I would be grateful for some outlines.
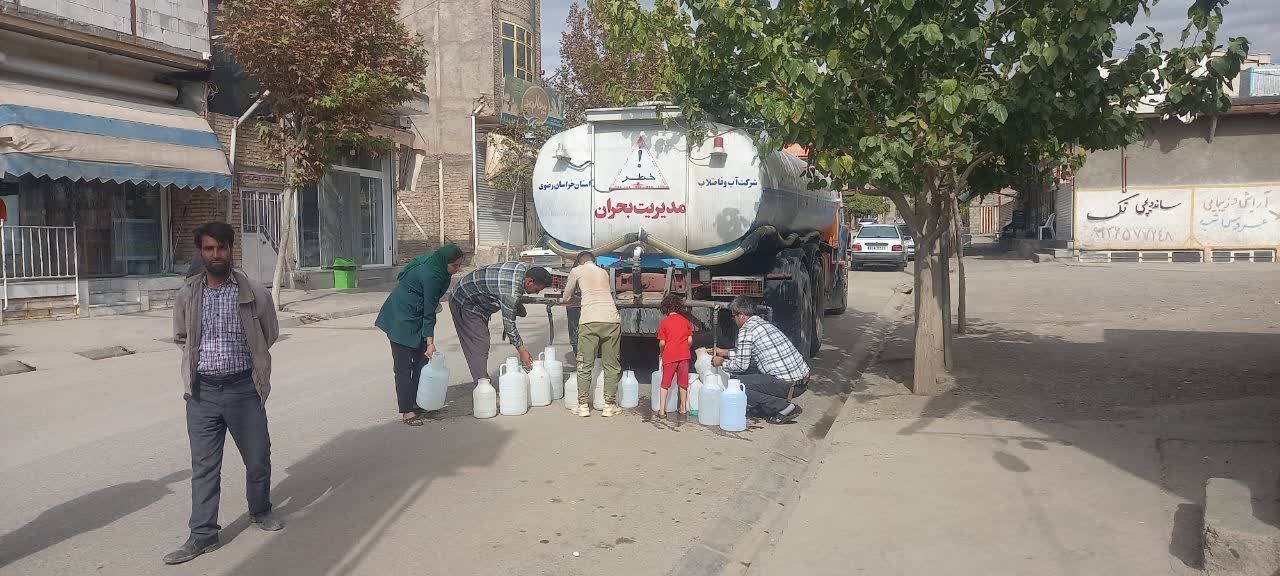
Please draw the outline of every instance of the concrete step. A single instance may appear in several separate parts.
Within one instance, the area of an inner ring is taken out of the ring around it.
[[[140,303],[134,302],[122,302],[118,303],[102,304],[91,305],[87,308],[89,317],[95,317],[112,316],[138,313],[142,311],[142,307]]]
[[[88,295],[88,301],[89,305],[101,305],[126,303],[137,300],[135,291],[133,299],[129,297],[129,293],[125,291],[109,291],[105,292],[93,292]]]
[[[1206,484],[1206,495],[1204,513],[1204,567],[1206,576],[1274,576],[1280,573],[1280,499],[1275,486],[1264,486],[1233,479],[1211,478]]]
[[[1038,263],[1051,262],[1055,261],[1056,258],[1053,250],[1037,250],[1030,255],[1030,259],[1034,262]]]

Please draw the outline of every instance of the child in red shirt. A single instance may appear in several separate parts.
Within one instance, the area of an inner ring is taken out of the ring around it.
[[[688,390],[693,328],[691,324],[683,315],[685,308],[682,297],[676,294],[667,294],[661,305],[661,312],[666,315],[659,325],[657,336],[661,351],[662,373],[659,416],[664,418],[669,389],[674,376],[679,387],[679,414],[687,414]]]

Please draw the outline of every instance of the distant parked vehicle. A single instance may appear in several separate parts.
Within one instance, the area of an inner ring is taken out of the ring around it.
[[[908,260],[914,260],[916,250],[916,246],[910,227],[904,223],[898,223],[896,225],[905,242],[906,249]]]
[[[860,218],[857,222],[859,228],[870,225],[874,225],[878,223],[875,218]]]
[[[853,239],[851,245],[852,265],[853,269],[857,270],[868,264],[890,265],[900,270],[905,270],[907,259],[906,243],[897,225],[869,225],[861,228]]]
[[[533,266],[543,267],[549,269],[554,269],[563,267],[567,264],[564,259],[553,251],[545,248],[538,247],[523,251],[519,255],[519,260]]]

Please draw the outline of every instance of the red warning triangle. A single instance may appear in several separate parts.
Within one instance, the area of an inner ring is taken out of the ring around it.
[[[645,137],[642,135],[637,137],[636,141],[632,148],[627,160],[611,184],[608,190],[650,190],[669,189],[670,187],[657,165],[654,156],[647,143]]]

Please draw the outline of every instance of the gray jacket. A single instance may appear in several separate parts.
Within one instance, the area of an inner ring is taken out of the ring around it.
[[[266,289],[250,280],[241,270],[232,270],[239,289],[239,316],[247,339],[253,366],[253,381],[263,404],[270,394],[271,356],[269,349],[279,337],[279,326],[275,308],[269,293]],[[203,291],[207,284],[206,274],[188,277],[175,296],[173,319],[174,341],[183,351],[181,368],[186,394],[190,394],[196,378],[197,363],[201,344]]]

